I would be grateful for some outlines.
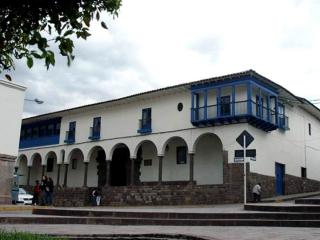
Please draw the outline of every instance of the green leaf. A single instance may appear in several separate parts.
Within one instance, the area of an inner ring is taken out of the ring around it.
[[[27,58],[27,66],[30,68],[32,68],[33,64],[33,58],[29,56]]]
[[[63,36],[65,37],[66,36],[73,34],[75,32],[73,30],[69,30],[65,32]]]
[[[101,24],[102,27],[106,29],[108,29],[108,28],[105,22],[102,21]]]
[[[98,20],[100,20],[100,15],[98,11],[97,10],[96,16],[96,20],[100,21]]]

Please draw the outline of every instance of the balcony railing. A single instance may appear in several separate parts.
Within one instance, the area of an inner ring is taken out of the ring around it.
[[[151,125],[152,123],[152,119],[150,118],[146,118],[144,119],[139,119],[138,131],[136,132],[143,134],[151,133],[152,131]]]
[[[65,139],[64,142],[68,144],[74,143],[75,141],[75,131],[66,131]]]
[[[268,131],[276,129],[278,127],[284,129],[288,129],[288,117],[284,115],[278,114],[272,109],[261,105],[253,101],[239,101],[237,102],[225,103],[205,106],[191,109],[192,119],[192,123],[196,125],[209,125],[213,124],[217,122],[221,123],[221,121],[229,121],[231,122],[245,120],[262,129]]]
[[[100,128],[98,128],[90,127],[89,132],[89,139],[94,140],[99,140],[100,138]]]

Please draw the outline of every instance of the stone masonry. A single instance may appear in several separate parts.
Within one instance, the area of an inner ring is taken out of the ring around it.
[[[0,204],[11,204],[11,186],[13,177],[14,169],[14,165],[16,157],[2,154],[0,154]]]

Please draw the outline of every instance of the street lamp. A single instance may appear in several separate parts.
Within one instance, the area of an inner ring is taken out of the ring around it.
[[[34,102],[38,104],[42,104],[45,102],[41,100],[40,100],[36,98],[34,99],[24,99],[25,101],[29,101]]]

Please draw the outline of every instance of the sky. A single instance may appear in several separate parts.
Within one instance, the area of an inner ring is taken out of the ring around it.
[[[56,65],[47,71],[43,62],[36,62],[31,70],[27,67],[25,61],[16,62],[16,69],[10,73],[14,81],[27,87],[26,98],[32,99],[37,98],[45,102],[40,105],[25,100],[24,117],[46,113],[117,98],[154,89],[252,69],[286,88],[294,94],[311,100],[320,98],[320,1],[316,0],[223,0],[123,0],[118,18],[113,18],[104,13],[102,18],[108,25],[109,30],[105,30],[97,22],[90,27],[91,37],[86,40],[75,40],[75,59],[69,68],[66,63],[66,59],[56,55]]]

